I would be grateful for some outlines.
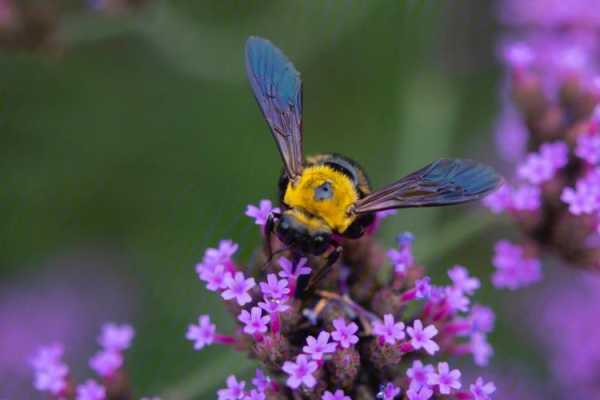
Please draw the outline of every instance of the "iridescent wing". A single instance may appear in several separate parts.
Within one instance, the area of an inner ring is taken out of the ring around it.
[[[247,74],[256,99],[271,130],[282,158],[287,176],[292,180],[301,174],[303,166],[302,125],[302,83],[298,72],[286,56],[268,40],[256,37],[251,37],[247,40],[245,53]]]
[[[491,167],[472,160],[458,159],[440,159],[388,186],[369,194],[357,202],[354,211],[358,215],[382,210],[400,208],[452,205],[480,199],[500,186],[503,181],[502,177]]]

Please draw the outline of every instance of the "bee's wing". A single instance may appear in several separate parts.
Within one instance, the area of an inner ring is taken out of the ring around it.
[[[268,40],[256,37],[251,37],[247,40],[245,52],[247,74],[256,99],[271,130],[276,142],[283,161],[287,176],[292,179],[300,175],[303,167],[302,130],[302,83],[298,72],[286,56]]]
[[[357,201],[354,211],[358,214],[364,214],[382,210],[400,208],[451,205],[479,199],[500,186],[503,181],[502,177],[491,167],[472,160],[460,159],[440,159],[386,187],[372,193]]]

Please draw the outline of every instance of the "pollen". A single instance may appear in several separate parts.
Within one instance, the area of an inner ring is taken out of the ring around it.
[[[284,201],[289,207],[301,209],[323,220],[333,230],[342,234],[355,219],[346,212],[358,199],[358,194],[352,181],[344,174],[326,165],[317,165],[306,168],[295,184],[289,183],[284,196]],[[321,192],[325,186],[330,192],[328,196],[323,196]]]

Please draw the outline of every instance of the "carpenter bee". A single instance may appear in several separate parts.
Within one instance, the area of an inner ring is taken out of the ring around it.
[[[251,37],[247,40],[245,52],[246,71],[257,102],[269,126],[278,148],[284,167],[278,186],[281,212],[270,216],[266,226],[268,252],[271,257],[270,236],[274,231],[280,241],[297,253],[318,256],[331,249],[326,266],[330,267],[338,258],[342,249],[339,242],[343,238],[355,239],[361,237],[373,221],[377,211],[400,208],[442,206],[462,203],[479,199],[499,187],[503,179],[490,167],[472,160],[460,159],[440,159],[378,190],[373,190],[363,169],[354,161],[341,155],[328,153],[305,158],[303,154],[302,101],[302,83],[298,72],[286,56],[268,40],[257,37]]]

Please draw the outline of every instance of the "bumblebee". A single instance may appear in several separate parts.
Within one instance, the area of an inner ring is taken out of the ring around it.
[[[281,242],[298,253],[317,256],[322,255],[329,249],[333,249],[328,258],[328,266],[332,265],[341,253],[340,241],[344,238],[356,239],[361,237],[373,222],[377,211],[400,208],[442,206],[463,203],[479,199],[499,187],[503,179],[490,167],[472,160],[460,159],[441,159],[430,164],[381,189],[373,190],[363,169],[352,159],[336,154],[321,154],[304,159],[303,150],[302,105],[302,83],[298,72],[286,56],[268,40],[251,36],[247,41],[245,52],[246,71],[255,97],[276,142],[284,167],[278,186],[281,213],[271,215],[266,226],[267,242],[270,247],[270,236],[274,231]]]

